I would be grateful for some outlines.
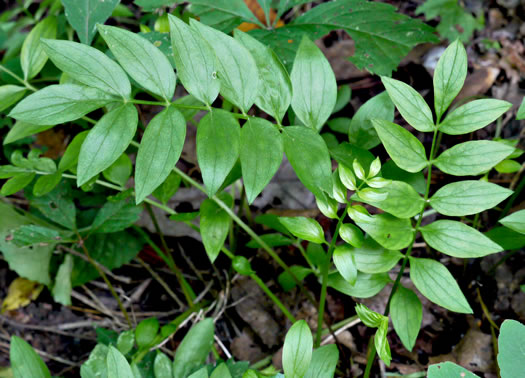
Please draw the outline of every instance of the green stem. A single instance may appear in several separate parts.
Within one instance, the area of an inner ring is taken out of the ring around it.
[[[14,78],[14,79],[18,81],[22,84],[28,89],[32,91],[37,91],[37,88],[36,88],[10,70],[2,65],[0,65],[0,70],[3,71]]]
[[[322,326],[324,318],[324,314],[327,291],[328,274],[332,257],[332,256],[339,233],[340,228],[347,213],[347,207],[339,219],[330,244],[327,254],[325,262],[322,268],[322,285],[319,304],[318,317],[318,323],[316,333],[316,338],[315,342],[314,347],[319,347],[321,340],[322,330]]]
[[[283,313],[292,323],[296,323],[296,319],[289,311],[284,305],[273,293],[260,278],[257,274],[253,273],[250,276],[259,286],[274,303],[280,308]]]
[[[406,252],[399,272],[397,275],[390,294],[387,303],[384,313],[385,316],[388,316],[390,311],[390,306],[392,299],[398,288],[405,269],[411,255],[416,238],[418,232],[422,221],[424,212],[428,204],[428,199],[430,191],[431,178],[432,174],[433,158],[438,146],[437,142],[438,130],[436,126],[433,137],[431,149],[429,156],[429,160],[427,177],[426,188],[424,198],[424,205],[417,217],[417,221],[414,229],[411,243]],[[376,352],[375,348],[373,344],[369,344],[369,351],[367,365],[365,372],[364,378],[369,378],[371,367],[375,358]]]

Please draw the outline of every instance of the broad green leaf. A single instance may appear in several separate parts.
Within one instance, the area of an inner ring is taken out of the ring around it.
[[[212,318],[206,318],[192,327],[186,335],[176,351],[173,363],[173,378],[185,378],[198,367],[203,364],[205,360],[212,348],[214,340],[214,323]]]
[[[97,378],[97,375],[101,375],[103,377],[107,377],[107,371],[106,358],[108,353],[109,347],[99,342],[91,352],[87,361],[82,364],[80,371],[80,376],[83,378]]]
[[[71,294],[72,288],[71,279],[71,275],[73,268],[73,259],[72,255],[67,254],[63,262],[60,266],[58,270],[52,292],[54,300],[59,303],[65,306],[71,306]]]
[[[31,220],[19,214],[10,206],[0,201],[0,213],[3,215],[0,218],[0,251],[7,262],[11,270],[15,271],[18,275],[43,284],[49,285],[51,281],[49,273],[50,260],[54,249],[54,245],[39,246],[35,245],[30,248],[24,248],[18,247],[9,241],[11,235],[14,229],[30,224]]]
[[[128,199],[122,199],[117,196],[114,198],[109,198],[108,200],[97,213],[92,223],[90,233],[110,233],[124,230],[129,227],[134,223],[139,220],[140,214],[142,211],[142,207],[136,206],[133,202]]]
[[[134,3],[139,6],[143,8],[144,11],[148,12],[152,12],[159,8],[172,5],[176,3],[181,2],[180,0],[134,0]]]
[[[381,79],[392,101],[403,117],[409,124],[417,130],[423,132],[427,132],[434,131],[435,127],[431,110],[423,98],[418,92],[408,85],[400,81],[386,77],[382,77]]]
[[[313,340],[311,331],[305,320],[299,320],[290,328],[286,335],[283,348],[282,361],[284,373],[287,378],[303,378],[308,370],[312,356]]]
[[[131,367],[125,357],[113,346],[109,346],[109,350],[106,358],[107,370],[107,378],[136,378],[133,372]]]
[[[416,294],[412,291],[400,285],[394,294],[390,306],[390,312],[394,329],[407,350],[412,351],[416,341],[421,326],[422,318],[422,305]]]
[[[381,323],[376,332],[374,338],[374,342],[375,348],[381,360],[389,367],[391,360],[391,353],[390,348],[387,337],[388,331],[389,321],[388,317],[383,317]]]
[[[86,241],[86,247],[94,260],[103,265],[110,270],[116,269],[129,262],[139,253],[143,246],[143,241],[136,238],[133,234],[126,232],[116,232],[108,234],[101,234],[97,233],[90,236]],[[74,267],[72,275],[72,283],[73,287],[81,285],[94,279],[99,277],[99,273],[90,263],[85,260],[74,256]]]
[[[174,59],[176,64],[178,77],[188,92],[207,105],[211,105],[217,97],[220,87],[220,83],[217,77],[217,64],[214,52],[208,44],[184,22],[176,17],[168,15],[170,26],[170,30],[171,42],[173,46]]]
[[[498,340],[498,348],[499,350],[497,358],[501,376],[503,378],[508,378],[519,377],[525,370],[525,326],[522,324],[514,320],[505,320],[501,326],[500,333]]]
[[[133,330],[128,330],[119,334],[117,341],[117,348],[121,353],[125,355],[130,352],[133,348],[135,343],[135,334]],[[170,364],[170,369],[171,367],[171,362]]]
[[[426,189],[426,180],[424,174],[421,172],[414,173],[410,173],[398,167],[393,160],[389,160],[383,164],[381,170],[381,175],[383,179],[388,179],[392,180],[403,181],[409,184],[420,194],[424,194]]]
[[[63,183],[44,196],[36,197],[26,191],[26,195],[32,207],[38,209],[40,213],[55,223],[72,230],[76,228],[76,209],[71,194],[69,184]]]
[[[138,122],[138,115],[134,104],[128,103],[117,108],[104,115],[90,131],[82,145],[78,159],[78,166],[77,185],[81,186],[93,177],[110,166],[122,155],[129,145],[135,134]]]
[[[427,167],[428,163],[424,147],[420,141],[406,129],[394,123],[383,120],[374,119],[372,122],[377,133],[389,155],[397,166],[409,172],[414,173],[418,172]]]
[[[144,348],[151,347],[154,342],[160,327],[158,319],[154,318],[148,318],[141,321],[137,326],[135,330],[135,336],[136,342],[139,348]]]
[[[418,290],[429,300],[451,311],[469,314],[473,313],[472,309],[464,296],[455,279],[445,266],[439,262],[431,259],[410,257],[410,278]]]
[[[371,122],[372,119],[382,119],[391,122],[394,120],[394,106],[387,92],[382,92],[364,103],[356,112],[351,121],[348,132],[349,141],[353,144],[365,149],[370,149],[380,144],[380,140]]]
[[[142,87],[148,91],[160,96],[167,101],[171,101],[175,90],[176,78],[171,64],[168,59],[161,51],[145,38],[129,31],[120,28],[109,26],[98,25],[99,32],[107,44],[109,48],[117,60],[127,73]]]
[[[211,46],[217,58],[217,73],[220,83],[220,93],[229,101],[235,105],[245,113],[251,108],[258,94],[259,80],[259,75],[255,60],[247,49],[235,39],[217,30],[191,19],[190,24],[192,29],[200,35]]]
[[[287,292],[291,290],[297,286],[296,279],[300,282],[304,281],[307,276],[314,273],[312,269],[301,266],[295,265],[290,266],[290,270],[295,277],[295,279],[292,275],[285,271],[280,274],[279,275],[277,280],[285,292]]]
[[[34,135],[47,130],[53,127],[55,125],[35,125],[20,121],[17,121],[5,137],[3,141],[4,145],[14,142],[26,137]]]
[[[307,378],[334,378],[335,370],[337,366],[339,356],[339,352],[336,345],[332,344],[319,347],[313,351],[310,365],[304,377]]]
[[[272,247],[284,246],[293,244],[295,241],[279,233],[271,233],[270,234],[266,234],[258,236],[269,246]],[[262,246],[254,240],[253,239],[245,245],[249,248],[262,248]]]
[[[516,120],[520,120],[525,119],[525,97],[522,101],[520,106],[517,112],[516,116]]]
[[[208,195],[211,197],[220,189],[226,178],[234,166],[239,156],[240,140],[240,127],[237,119],[228,112],[221,110],[213,110],[201,119],[198,126],[196,139],[197,149],[197,157],[199,165],[201,169],[203,179]]]
[[[200,209],[200,221],[201,235],[205,249],[211,262],[214,262],[225,242],[231,224],[231,220],[229,215],[211,199],[207,199],[202,202]],[[233,205],[233,201],[231,197],[225,193],[221,197],[230,207]]]
[[[471,378],[480,378],[461,366],[449,361],[436,364],[430,366],[427,373],[427,378],[448,378],[452,377]]]
[[[9,116],[21,121],[36,125],[46,126],[60,124],[78,119],[90,112],[119,99],[98,89],[72,84],[64,84],[62,85],[50,85],[30,95],[16,105],[9,114]]]
[[[131,94],[131,86],[128,77],[122,68],[105,54],[95,48],[76,42],[61,40],[52,40],[46,39],[42,41],[45,51],[54,64],[61,70],[69,75],[77,81],[86,85],[123,98],[128,99]]]
[[[165,181],[152,192],[153,196],[160,200],[163,204],[167,204],[168,202],[178,190],[180,186],[182,180],[181,176],[176,173],[171,171]]]
[[[208,370],[206,366],[205,366],[191,374],[188,378],[207,378],[209,377],[208,372]],[[170,378],[171,378],[171,376],[167,377]],[[256,378],[258,378],[257,376]]]
[[[36,196],[41,196],[46,194],[53,190],[60,182],[62,178],[62,172],[56,172],[53,174],[41,176],[37,179],[33,187],[33,194]]]
[[[353,170],[353,163],[356,159],[364,169],[366,174],[368,174],[368,169],[370,165],[375,159],[374,155],[369,151],[365,149],[359,147],[346,142],[342,142],[336,148],[330,148],[330,153],[333,158],[340,164],[344,165],[348,168]]]
[[[190,3],[196,5],[201,6],[209,11],[212,10],[216,12],[220,12],[236,17],[240,18],[248,22],[257,24],[261,27],[265,26],[254,16],[244,1],[240,0],[189,0]]]
[[[16,193],[24,188],[30,184],[37,175],[34,173],[21,173],[15,175],[4,183],[0,191],[0,195],[5,197]]]
[[[349,223],[341,224],[340,231],[340,237],[346,242],[356,248],[361,248],[364,242],[364,236],[362,232],[358,227],[354,225]]]
[[[481,257],[502,251],[501,247],[475,229],[461,222],[449,220],[439,220],[420,228],[423,237],[429,246],[445,254],[456,257],[463,258],[470,258]]]
[[[466,134],[483,128],[497,119],[511,108],[512,104],[505,101],[493,99],[481,99],[469,102],[456,109],[446,117],[444,121],[438,126],[439,130],[445,134],[454,135]]]
[[[12,238],[11,242],[16,246],[21,247],[29,246],[38,244],[42,246],[49,244],[54,244],[63,240],[62,234],[58,230],[38,225],[23,225],[13,230],[12,234]]]
[[[521,210],[513,213],[498,221],[502,224],[508,228],[519,233],[524,234],[525,234],[525,210]]]
[[[0,86],[0,112],[8,108],[12,105],[16,103],[21,99],[22,99],[27,89],[21,86],[8,84],[9,85],[4,85]],[[3,144],[9,143],[4,140]]]
[[[255,60],[261,79],[259,83],[258,94],[255,100],[255,104],[261,109],[272,116],[279,122],[281,122],[290,105],[292,97],[292,85],[291,80],[286,69],[273,51],[268,47],[249,35],[235,28],[235,39],[239,41],[243,46],[247,48]]]
[[[122,187],[124,187],[126,183],[130,177],[132,172],[132,164],[131,160],[127,154],[125,152],[119,157],[107,168],[102,172],[105,179]]]
[[[367,274],[358,272],[357,279],[355,285],[352,285],[347,281],[338,273],[333,273],[328,276],[328,286],[347,295],[358,298],[369,298],[375,296],[391,281],[386,273],[376,274]]]
[[[507,198],[512,195],[513,191],[492,183],[484,182],[486,181],[466,180],[445,185],[441,188],[430,198],[429,202],[432,207],[441,214],[449,216],[465,216],[479,213],[492,208]]]
[[[319,131],[330,116],[337,100],[337,86],[335,76],[330,64],[320,49],[306,35],[302,40],[295,58],[291,75],[291,80],[293,89],[293,93],[291,103],[293,109],[298,118],[307,126],[315,130]]]
[[[256,197],[257,197],[270,181],[278,169],[283,159],[283,147],[282,136],[273,124],[263,119],[250,117],[243,126],[240,137],[240,158],[242,169],[243,181],[245,188],[247,200],[251,204]]]
[[[315,197],[316,203],[318,208],[322,214],[329,218],[334,219],[338,218],[337,210],[338,212],[338,205],[339,205],[337,201],[326,194],[321,192],[321,196]]]
[[[97,31],[96,26],[98,24],[104,24],[119,3],[119,0],[106,0],[102,1],[98,0],[61,0],[63,5],[64,5],[66,18],[70,24],[76,31],[80,41],[85,44],[90,45]]]
[[[64,172],[76,166],[81,147],[83,143],[89,132],[86,130],[76,135],[70,143],[66,149],[59,163],[58,169],[60,172]]]
[[[458,176],[472,176],[479,175],[489,170],[503,160],[514,151],[513,147],[498,142],[485,140],[479,141],[471,141],[458,144],[442,153],[435,161],[435,164],[439,169],[448,174]]]
[[[172,369],[172,363],[168,356],[158,350],[155,358],[153,367],[154,373],[155,378],[173,378]]]
[[[360,212],[352,208],[349,208],[349,215],[356,224],[368,234],[377,242],[385,248],[393,250],[398,250],[406,247],[412,242],[413,236],[413,230],[409,219],[400,219],[386,213],[379,214],[371,216]]]
[[[311,218],[303,217],[280,217],[279,220],[288,230],[291,233],[295,236],[301,239],[313,242],[314,243],[321,244],[325,243],[324,233],[321,227],[318,222]]]
[[[518,162],[514,160],[505,159],[496,165],[494,168],[498,173],[513,173],[518,172],[521,168],[522,165]]]
[[[420,213],[425,203],[424,199],[412,188],[412,186],[402,181],[392,181],[382,188],[378,189],[374,189],[379,193],[386,194],[386,198],[378,201],[363,198],[361,195],[356,195],[356,200],[366,203],[383,210],[399,218],[410,218]]]
[[[20,62],[24,76],[24,80],[29,80],[35,77],[42,69],[47,61],[48,57],[43,48],[41,41],[42,38],[52,39],[56,38],[57,30],[57,18],[52,16],[46,18],[35,25],[35,26],[27,36],[24,41],[20,54]]]
[[[332,191],[332,176],[330,155],[322,137],[313,130],[302,126],[289,126],[284,128],[283,134],[284,150],[289,161],[298,177],[305,187],[315,195],[320,195],[323,191],[331,195]]]
[[[232,376],[230,372],[226,363],[222,363],[214,369],[210,377],[211,378],[232,378]]]
[[[337,91],[337,98],[336,103],[333,110],[332,109],[332,114],[334,114],[340,111],[345,108],[348,104],[351,98],[352,90],[350,86],[351,85],[346,84],[339,86],[339,87]],[[348,129],[346,128],[344,133],[348,134]]]
[[[357,277],[357,271],[355,259],[352,247],[346,245],[342,245],[335,248],[333,256],[334,263],[338,271],[344,279],[350,283],[351,285],[355,285]]]
[[[156,189],[167,179],[178,160],[182,151],[186,135],[186,121],[180,112],[174,107],[168,107],[152,119],[148,125],[140,143],[136,160],[135,181],[136,202],[139,203]]]
[[[499,245],[505,250],[513,250],[523,248],[525,245],[525,235],[512,230],[506,227],[501,226],[499,227],[495,227],[484,234]]]
[[[357,315],[362,322],[368,327],[374,328],[378,328],[381,324],[382,320],[384,316],[376,312],[371,310],[363,304],[356,304],[355,309]]]
[[[52,378],[49,370],[43,361],[31,346],[31,345],[22,339],[16,336],[12,336],[10,343],[10,354],[9,354],[13,377],[20,378],[25,377]]]
[[[370,237],[366,237],[362,247],[354,249],[353,252],[357,268],[360,272],[372,274],[375,273],[381,273],[390,271],[398,262],[403,256],[399,251],[389,250],[382,247]]]
[[[467,74],[468,62],[466,51],[462,43],[457,40],[448,46],[441,56],[434,72],[433,82],[434,90],[434,101],[437,119],[440,119],[462,88]],[[440,125],[440,130],[442,130]]]

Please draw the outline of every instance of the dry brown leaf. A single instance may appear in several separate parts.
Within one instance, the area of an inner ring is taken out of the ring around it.
[[[266,24],[266,18],[263,10],[257,1],[258,0],[244,0],[244,1],[248,7],[260,21],[264,24]],[[245,22],[239,25],[238,29],[245,32],[255,29],[259,28],[259,26],[255,24]],[[270,9],[270,22],[273,23],[276,16],[276,12],[272,9]],[[277,20],[276,27],[284,26],[284,22],[281,20]]]

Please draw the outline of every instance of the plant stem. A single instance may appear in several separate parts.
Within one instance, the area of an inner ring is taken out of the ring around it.
[[[92,258],[89,252],[84,243],[84,241],[78,231],[76,232],[78,239],[79,243],[91,265],[93,265],[108,287],[112,295],[116,300],[121,311],[130,328],[134,326],[133,325],[127,312],[113,286],[109,280],[105,273]]]
[[[347,206],[339,219],[337,224],[328,249],[325,262],[322,268],[322,285],[319,304],[318,313],[318,323],[316,333],[316,337],[314,347],[316,348],[320,346],[322,331],[322,326],[324,318],[324,314],[327,291],[327,283],[329,270],[332,256],[339,233],[340,228],[347,213]]]
[[[22,84],[28,89],[32,91],[37,91],[37,88],[36,88],[10,70],[2,65],[0,65],[0,70],[5,72],[6,73],[11,76]]]
[[[275,304],[280,308],[283,313],[283,314],[293,323],[297,322],[295,318],[284,305],[273,293],[260,278],[257,274],[253,273],[250,276],[260,287]]]
[[[428,201],[430,190],[431,178],[432,174],[433,158],[438,147],[437,139],[438,133],[437,125],[433,137],[431,149],[429,156],[429,160],[427,177],[426,188],[424,198],[424,205],[417,217],[417,221],[415,226],[411,243],[406,252],[399,272],[394,283],[385,308],[384,315],[388,317],[390,310],[390,306],[392,299],[400,284],[400,282],[412,251],[423,217],[423,213],[428,205]],[[367,366],[364,377],[369,378],[371,367],[375,358],[376,352],[375,348],[373,344],[369,344],[369,350]],[[370,349],[372,345],[373,349]]]

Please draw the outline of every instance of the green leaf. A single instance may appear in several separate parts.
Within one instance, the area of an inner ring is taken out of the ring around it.
[[[243,46],[247,48],[255,60],[261,79],[259,83],[258,94],[255,100],[255,104],[261,109],[272,116],[280,123],[289,107],[292,99],[292,83],[287,71],[275,53],[268,47],[249,35],[235,28],[235,39],[239,41]]]
[[[33,194],[36,196],[41,196],[46,194],[53,190],[60,182],[62,178],[62,173],[57,171],[56,173],[48,175],[40,176],[36,181],[33,187]]]
[[[135,334],[133,330],[128,330],[119,334],[117,341],[117,348],[121,353],[125,355],[127,354],[133,349],[135,341]],[[170,369],[171,367],[171,362],[170,364]]]
[[[321,213],[325,216],[332,219],[337,219],[338,217],[337,213],[338,209],[338,202],[323,192],[322,195],[315,198],[317,206]]]
[[[437,261],[431,259],[410,257],[410,278],[418,290],[429,300],[451,311],[469,314],[473,313],[471,308],[453,276],[444,265]]]
[[[355,285],[357,277],[357,271],[355,259],[352,248],[347,245],[342,245],[335,248],[333,256],[334,263],[338,271],[344,279],[350,283],[351,285]]]
[[[449,216],[465,216],[479,213],[492,208],[507,198],[512,195],[513,191],[489,182],[472,180],[466,180],[445,185],[441,188],[430,198],[429,202],[432,207],[441,214]]]
[[[173,363],[173,378],[185,378],[198,367],[203,364],[205,360],[212,348],[214,340],[214,326],[213,319],[209,318],[206,318],[195,325],[190,329],[177,349]]]
[[[448,174],[458,176],[473,176],[481,174],[489,170],[503,160],[514,151],[513,147],[498,142],[485,140],[479,141],[471,141],[462,143],[448,149],[444,152],[435,160],[435,164],[439,169]]]
[[[5,137],[3,141],[4,145],[17,141],[26,137],[34,135],[47,130],[53,127],[55,125],[33,125],[25,122],[17,121],[14,126],[10,129],[8,133]]]
[[[391,122],[394,120],[394,106],[387,92],[383,92],[368,100],[360,107],[352,118],[348,132],[349,140],[351,143],[365,149],[370,149],[380,144],[380,140],[371,122],[372,119],[382,119]]]
[[[293,94],[291,104],[294,111],[298,118],[307,126],[315,130],[319,131],[330,116],[337,100],[337,86],[335,76],[329,62],[319,48],[310,40],[305,36],[302,40],[295,58],[291,75],[291,79],[293,90]]]
[[[20,62],[22,70],[24,74],[24,80],[29,80],[35,77],[42,69],[47,61],[48,57],[43,48],[41,41],[42,38],[47,38],[52,39],[56,38],[57,30],[57,21],[56,17],[48,17],[37,23],[25,39],[20,52]]]
[[[506,101],[491,99],[483,99],[479,100],[475,100],[463,105],[447,115],[445,119],[438,127],[441,132],[451,135],[457,135],[469,133],[481,129],[494,121],[511,108],[512,104]]]
[[[377,120],[375,119],[371,121],[377,133],[389,155],[397,166],[409,172],[414,173],[418,172],[427,167],[428,163],[426,157],[425,149],[421,142],[413,135],[409,131],[398,125],[384,120]]]
[[[46,217],[56,223],[64,227],[72,230],[76,228],[76,209],[71,196],[69,184],[63,183],[44,196],[36,197],[26,192],[26,196],[30,202],[31,206],[37,209]]]
[[[155,358],[153,367],[154,373],[154,378],[173,378],[172,369],[172,363],[168,356],[158,350]]]
[[[525,245],[525,234],[521,234],[506,227],[499,226],[501,227],[496,227],[485,233],[485,235],[499,245],[505,250],[513,250],[523,248]]]
[[[367,150],[350,144],[345,141],[334,148],[330,148],[330,153],[333,158],[341,165],[342,164],[348,168],[353,170],[353,163],[356,159],[360,165],[364,168],[366,174],[368,174],[368,168],[375,158],[373,154]]]
[[[386,273],[376,274],[367,274],[358,272],[357,279],[355,285],[352,285],[347,281],[338,273],[333,273],[328,276],[328,286],[349,296],[360,298],[369,298],[375,296],[391,281]]]
[[[322,137],[313,130],[302,126],[289,126],[284,128],[283,134],[284,150],[289,161],[301,182],[316,196],[320,195],[323,191],[331,195],[332,193],[332,176],[330,155]]]
[[[185,23],[176,17],[168,15],[170,26],[170,30],[171,42],[173,46],[174,58],[176,64],[178,76],[187,91],[195,97],[207,105],[211,105],[217,97],[219,92],[220,83],[217,79],[217,64],[214,52],[210,46],[196,33]]]
[[[432,113],[428,105],[420,94],[410,86],[400,81],[386,77],[382,77],[381,79],[392,101],[403,117],[409,124],[417,130],[423,132],[427,132],[434,131],[435,128]]]
[[[333,378],[335,373],[339,357],[339,352],[336,345],[332,344],[319,347],[313,351],[310,365],[304,377],[307,378]]]
[[[501,247],[475,229],[460,222],[449,220],[439,220],[420,228],[423,237],[429,246],[445,254],[456,257],[463,258],[470,258],[481,257],[502,251]]]
[[[12,109],[9,116],[21,121],[36,125],[46,126],[59,124],[75,120],[111,102],[118,99],[113,96],[97,89],[73,84],[65,84],[61,85],[50,85],[32,94],[25,98]]]
[[[153,346],[156,337],[159,330],[160,326],[158,319],[154,318],[148,318],[141,321],[137,326],[135,330],[135,336],[136,342],[139,348],[147,348]]]
[[[206,189],[209,196],[213,196],[220,188],[236,162],[239,156],[240,136],[240,127],[237,119],[228,112],[221,110],[213,110],[201,119],[198,126],[196,139],[197,147],[197,157]]]
[[[272,233],[270,234],[265,234],[259,236],[267,245],[273,248],[274,247],[290,245],[295,241],[279,233]],[[249,248],[262,248],[262,246],[258,244],[255,240],[252,240],[245,245]]]
[[[132,164],[131,160],[127,154],[123,153],[120,157],[107,168],[103,171],[103,175],[107,180],[116,184],[122,187],[124,186],[130,177],[132,172]]]
[[[206,366],[205,366],[191,374],[188,378],[207,378],[209,377],[208,372],[208,370]],[[170,377],[167,378],[171,378],[171,375]]]
[[[19,378],[25,377],[52,378],[48,368],[40,357],[28,343],[22,339],[16,336],[12,336],[10,343],[10,360],[13,376]]]
[[[97,233],[90,236],[86,241],[86,247],[94,260],[103,265],[110,270],[116,269],[129,262],[137,255],[142,248],[143,244],[142,240],[138,239],[128,232],[116,232],[108,234],[101,234]],[[74,267],[72,275],[72,283],[73,287],[81,285],[98,277],[99,273],[89,262],[75,256]]]
[[[466,51],[462,43],[458,39],[449,46],[448,46],[441,56],[434,72],[433,84],[434,88],[434,99],[436,114],[438,121],[448,108],[463,86],[467,74],[468,62]],[[440,130],[442,131],[440,124]]]
[[[73,259],[72,255],[67,254],[63,262],[60,266],[58,270],[57,274],[55,278],[55,284],[52,291],[53,299],[57,302],[65,306],[71,306],[71,291],[72,293],[71,275],[73,268]]]
[[[498,340],[498,347],[499,351],[497,359],[500,370],[501,377],[506,378],[517,377],[521,375],[525,368],[525,326],[522,324],[514,320],[505,320],[501,326],[500,333]]]
[[[142,207],[137,206],[128,199],[121,199],[117,196],[116,198],[110,198],[97,213],[92,223],[90,233],[109,233],[121,231],[129,227],[134,223],[139,220],[140,214],[142,211]]]
[[[371,216],[360,212],[352,208],[349,208],[348,214],[356,224],[373,238],[377,242],[385,248],[393,250],[398,250],[407,247],[412,242],[413,234],[412,226],[409,219],[400,219],[386,213],[379,214]]]
[[[171,171],[165,181],[158,187],[154,190],[152,194],[164,204],[166,204],[170,200],[180,187],[182,177],[176,173]]]
[[[307,276],[314,273],[312,269],[301,266],[295,265],[290,266],[290,270],[295,277],[295,279],[292,275],[285,271],[278,275],[278,282],[285,292],[287,292],[291,290],[297,286],[297,282],[294,280],[296,279],[300,282],[304,281]]]
[[[106,358],[107,370],[107,378],[136,378],[128,362],[124,356],[113,346],[109,346],[109,350]]]
[[[186,136],[186,121],[180,112],[174,107],[168,107],[152,119],[145,131],[137,154],[135,175],[136,197],[136,202],[140,203],[166,180],[180,157]]]
[[[337,98],[336,103],[333,110],[332,109],[332,114],[334,114],[342,110],[347,106],[350,101],[352,92],[350,85],[346,84],[340,86],[337,91]],[[345,133],[349,133],[347,129]]]
[[[496,165],[494,168],[498,173],[513,173],[518,172],[521,168],[522,165],[518,162],[514,160],[505,159]],[[512,156],[511,154],[509,157]]]
[[[138,122],[138,115],[134,104],[128,103],[117,108],[104,115],[90,131],[82,145],[78,159],[78,166],[77,185],[80,186],[110,166],[122,155],[129,145],[135,134]]]
[[[103,1],[95,0],[61,0],[63,5],[64,5],[66,18],[70,24],[76,31],[80,41],[85,44],[90,45],[97,31],[96,26],[98,24],[104,24],[106,20],[110,17],[113,11],[119,3],[119,0],[107,0]]]
[[[226,211],[220,207],[211,199],[207,199],[202,202],[200,209],[200,219],[201,235],[205,249],[211,262],[214,262],[223,246],[229,231],[231,223],[230,217]],[[220,197],[231,207],[233,204],[233,199],[224,192]]]
[[[235,105],[245,113],[251,108],[258,94],[259,80],[259,75],[255,60],[247,49],[235,39],[217,30],[191,19],[190,24],[192,29],[199,34],[212,48],[217,58],[217,73],[220,83],[220,93],[229,101]]]
[[[362,247],[354,249],[353,252],[357,268],[360,272],[372,274],[375,273],[381,273],[390,271],[398,262],[403,256],[399,251],[389,250],[382,247],[370,237],[366,237],[362,246]]]
[[[131,92],[131,86],[128,77],[122,68],[105,54],[95,48],[76,42],[61,40],[50,40],[46,39],[42,41],[45,51],[54,64],[62,71],[68,74],[77,81],[86,85],[114,95],[126,99],[130,98]]]
[[[388,323],[389,325],[388,317],[383,317],[380,325],[378,328],[374,337],[374,342],[375,348],[381,360],[389,367],[391,360],[391,353],[387,337],[388,331]]]
[[[264,27],[261,23],[254,15],[247,6],[242,0],[190,0],[189,3],[196,5],[201,6],[209,11],[212,10],[216,12],[220,12],[236,17],[240,18],[248,22],[257,24],[261,27]]]
[[[353,246],[357,248],[361,248],[364,242],[364,237],[362,232],[359,228],[352,224],[348,223],[341,225],[340,230],[340,235],[343,240]]]
[[[437,363],[439,364],[430,365],[427,374],[427,378],[447,378],[451,377],[474,378],[479,378],[478,376],[470,372],[466,369],[452,362],[448,361],[447,362]]]
[[[21,190],[27,186],[32,182],[36,175],[35,173],[21,173],[15,175],[4,183],[0,191],[0,196],[8,196],[16,193]]]
[[[375,189],[376,192],[387,195],[386,198],[378,201],[368,199],[364,199],[361,195],[356,195],[356,200],[366,203],[383,210],[399,218],[410,218],[420,213],[425,203],[424,199],[412,188],[412,186],[402,181],[392,181],[384,187],[379,189]]]
[[[9,85],[4,85],[0,86],[0,112],[8,108],[12,105],[18,102],[24,95],[26,91],[26,88],[20,86],[8,84]],[[11,143],[4,140],[3,144]]]
[[[211,378],[232,378],[232,376],[230,372],[226,363],[221,363],[214,369],[210,377]]]
[[[403,181],[407,183],[413,187],[419,194],[424,194],[426,189],[426,180],[424,174],[421,172],[414,173],[410,173],[398,167],[393,160],[389,160],[383,164],[381,170],[381,174],[384,179],[388,179],[392,180]]]
[[[148,91],[160,96],[167,101],[171,101],[175,90],[176,82],[176,77],[171,64],[168,59],[161,51],[145,38],[129,31],[120,28],[109,26],[98,25],[99,32],[107,44],[109,48],[117,60],[127,73],[142,87]]]
[[[500,220],[499,221],[500,223],[514,231],[519,232],[517,233],[525,234],[525,210],[521,210],[515,212],[510,215],[507,216]]]
[[[394,294],[390,306],[390,311],[393,325],[396,332],[406,349],[412,351],[414,346],[420,329],[422,320],[422,305],[416,294],[411,290],[407,289],[400,285]]]
[[[325,243],[324,233],[321,227],[318,222],[311,218],[303,217],[280,217],[279,220],[293,235],[301,239],[313,242],[314,243],[321,244]]]
[[[283,144],[281,135],[272,123],[260,118],[252,118],[250,117],[241,130],[240,141],[240,158],[242,169],[243,180],[246,192],[247,201],[251,204],[256,197],[257,197],[270,181],[278,169],[283,159]]]
[[[91,352],[87,361],[83,363],[80,370],[80,374],[82,378],[97,378],[97,375],[107,376],[107,370],[106,359],[109,349],[106,345],[98,343],[95,347]]]
[[[313,341],[312,334],[305,320],[299,320],[290,328],[286,335],[283,348],[282,361],[284,373],[286,377],[295,378],[300,378],[304,377],[309,367],[311,361],[312,355]]]
[[[525,119],[525,98],[524,98],[517,112],[516,116],[516,120],[520,120]]]
[[[38,245],[43,246],[47,244],[55,244],[62,241],[63,237],[59,231],[54,229],[38,225],[23,225],[14,229],[12,236],[12,243],[18,247],[22,247],[34,245]]]
[[[86,130],[76,135],[70,143],[66,149],[59,163],[58,170],[60,172],[64,172],[75,167],[77,164],[80,151],[81,147],[89,132],[90,131]]]

